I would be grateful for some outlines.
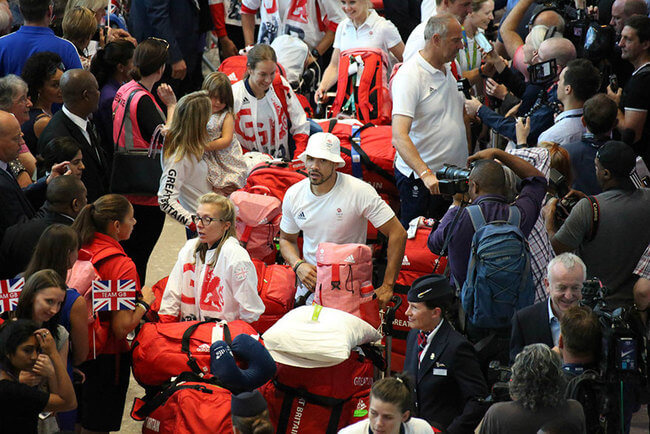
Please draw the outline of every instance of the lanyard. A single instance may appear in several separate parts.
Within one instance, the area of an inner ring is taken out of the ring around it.
[[[477,45],[474,40],[472,60],[470,61],[469,49],[469,45],[468,40],[465,30],[463,26],[462,32],[464,45],[465,45],[465,49],[464,49],[467,61],[467,71],[475,69],[476,65],[477,49]],[[460,53],[457,55],[460,56]]]

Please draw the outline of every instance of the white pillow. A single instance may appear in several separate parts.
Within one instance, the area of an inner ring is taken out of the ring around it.
[[[275,324],[264,333],[263,340],[266,347],[275,361],[281,363],[292,366],[309,368],[334,366],[348,359],[351,351],[354,347],[381,339],[381,334],[369,324],[356,316],[336,309],[314,305],[299,307],[287,313]],[[322,309],[316,320],[312,320],[318,308]]]

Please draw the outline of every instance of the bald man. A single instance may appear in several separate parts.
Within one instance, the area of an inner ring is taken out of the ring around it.
[[[4,234],[5,230],[12,225],[26,221],[34,217],[37,209],[42,205],[45,200],[46,184],[52,179],[60,175],[65,169],[65,164],[59,164],[54,166],[49,177],[41,179],[22,190],[8,169],[8,163],[17,158],[18,152],[24,141],[19,122],[13,114],[0,110],[0,235],[0,239]]]
[[[615,29],[617,37],[619,40],[625,24],[625,21],[633,15],[641,15],[648,16],[648,7],[645,0],[615,0],[611,9],[611,16],[610,25]]]
[[[49,141],[55,138],[64,136],[73,138],[80,146],[83,156],[84,171],[81,178],[87,189],[88,202],[92,202],[108,192],[108,178],[110,171],[110,156],[106,149],[112,149],[112,144],[102,144],[94,124],[88,117],[97,110],[100,93],[96,79],[90,72],[80,69],[66,71],[61,78],[60,85],[64,103],[63,108],[54,115],[39,138],[38,145],[40,153]]]

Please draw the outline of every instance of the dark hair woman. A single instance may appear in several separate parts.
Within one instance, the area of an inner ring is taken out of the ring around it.
[[[135,47],[130,41],[120,39],[108,44],[94,55],[90,66],[90,70],[96,78],[100,91],[100,98],[98,108],[93,116],[103,143],[113,143],[113,134],[112,105],[118,88],[131,79],[129,73],[133,66],[132,60]]]
[[[83,363],[80,367],[87,378],[82,387],[84,404],[80,410],[81,425],[86,430],[106,432],[111,431],[119,431],[129,382],[130,360],[129,347],[125,337],[138,325],[154,298],[152,290],[146,287],[142,287],[142,299],[137,301],[135,310],[124,310],[109,312],[100,312],[95,321],[99,321],[99,328],[106,333],[107,337],[101,348],[91,347],[91,354],[96,357]],[[136,290],[141,289],[135,265],[119,243],[129,238],[136,222],[133,212],[133,207],[125,197],[113,193],[101,197],[83,208],[72,226],[79,234],[83,249],[89,252],[93,264],[101,280],[132,280],[136,282]]]
[[[63,100],[59,84],[60,79],[64,72],[64,68],[61,57],[54,52],[44,51],[35,54],[28,58],[22,72],[22,77],[28,86],[28,95],[33,105],[29,112],[29,120],[21,126],[27,146],[34,155],[39,155],[37,146],[38,138],[51,119],[53,104],[61,104]]]
[[[112,106],[113,120],[113,133],[112,140],[119,148],[132,147],[136,149],[149,149],[158,129],[163,125],[170,122],[176,105],[176,97],[168,84],[161,84],[156,92],[167,108],[167,118],[152,94],[153,87],[162,77],[168,57],[169,44],[163,40],[155,38],[149,38],[139,44],[134,52],[133,59],[132,80],[124,84],[118,89]],[[133,206],[136,217],[141,223],[132,235],[130,240],[123,242],[124,249],[134,262],[141,281],[145,282],[147,262],[164,226],[164,213],[158,208],[157,189],[146,194],[135,192],[125,195]],[[151,175],[157,178],[151,181],[158,185],[160,173]]]
[[[39,413],[45,411],[64,411],[74,409],[77,403],[72,385],[65,369],[65,363],[57,350],[55,341],[48,329],[38,327],[35,322],[25,319],[19,319],[4,324],[0,331],[0,416],[3,431],[10,432],[37,433]],[[50,389],[57,392],[53,393],[43,392],[18,381],[22,372],[32,372],[38,375],[47,375]]]
[[[69,161],[67,167],[71,172],[72,175],[80,179],[85,168],[83,161],[83,155],[80,147],[77,141],[71,137],[65,136],[61,136],[53,139],[48,142],[42,150],[41,155],[44,161],[44,168],[50,168],[54,165],[65,161]]]

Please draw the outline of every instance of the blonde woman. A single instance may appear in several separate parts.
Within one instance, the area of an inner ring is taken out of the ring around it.
[[[209,193],[200,197],[197,212],[193,217],[198,233],[198,238],[188,240],[179,253],[177,261],[170,275],[161,303],[159,314],[162,322],[172,322],[182,320],[205,320],[211,318],[217,318],[228,321],[240,319],[249,322],[255,322],[266,309],[257,291],[257,278],[255,268],[247,252],[239,243],[236,237],[235,226],[236,211],[233,203],[228,199],[215,193]]]
[[[65,13],[62,24],[64,38],[73,43],[79,55],[84,69],[89,70],[92,56],[96,50],[96,47],[93,48],[93,52],[91,54],[88,49],[92,38],[95,34],[97,30],[97,24],[94,13],[89,8],[83,7],[76,7]]]
[[[208,139],[207,125],[212,112],[212,103],[206,91],[198,91],[186,95],[177,103],[172,121],[166,134],[163,152],[163,168],[158,195],[158,201],[161,209],[188,228],[188,239],[195,235],[196,227],[192,220],[192,216],[196,214],[200,196],[213,190],[208,181],[208,166],[203,157]]]

